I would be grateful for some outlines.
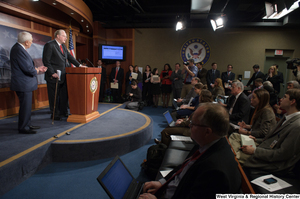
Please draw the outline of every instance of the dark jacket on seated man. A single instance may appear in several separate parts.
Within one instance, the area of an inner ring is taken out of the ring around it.
[[[295,165],[300,159],[300,135],[299,131],[300,127],[300,89],[290,89],[285,94],[281,101],[280,107],[288,112],[286,114],[279,122],[272,132],[268,134],[262,143],[255,149],[251,146],[244,146],[242,150],[245,153],[251,155],[247,160],[243,166],[250,168],[254,168],[267,171],[272,173],[277,172],[281,172],[288,171],[292,170]]]
[[[199,149],[188,159],[181,165],[176,168],[164,178],[157,181],[146,182],[144,186],[143,191],[148,193],[143,193],[140,198],[146,196],[149,198],[171,198],[176,199],[193,198],[197,199],[202,198],[215,198],[217,193],[238,193],[241,187],[241,176],[231,148],[224,137],[227,133],[229,126],[229,116],[226,110],[220,104],[204,103],[195,112],[192,118],[192,122],[190,126],[191,130],[191,136],[195,142],[199,145]]]

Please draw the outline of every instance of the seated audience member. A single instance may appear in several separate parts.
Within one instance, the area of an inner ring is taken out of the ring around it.
[[[200,79],[197,77],[193,77],[191,81],[191,85],[193,86],[192,88],[188,93],[183,99],[179,98],[181,99],[177,99],[177,105],[179,106],[183,104],[188,104],[192,96],[193,98],[197,95],[195,91],[194,92],[194,88],[195,84],[196,84],[200,83]]]
[[[169,173],[165,178],[155,181],[146,182],[143,188],[144,193],[140,195],[139,199],[148,198],[178,198],[182,199],[189,198],[215,198],[217,193],[219,194],[232,193],[238,193],[241,186],[241,177],[234,156],[228,143],[225,137],[229,126],[229,119],[227,111],[221,105],[210,103],[203,103],[195,112],[192,118],[192,122],[190,126],[191,130],[191,136],[195,142],[199,145],[199,148],[194,155]]]
[[[276,125],[276,119],[273,110],[269,104],[269,101],[270,97],[268,92],[264,89],[259,89],[254,91],[253,96],[251,99],[251,105],[256,108],[255,109],[249,125],[248,125],[244,122],[240,122],[237,124],[241,127],[238,131],[238,133],[234,133],[230,135],[229,140],[231,144],[237,155],[236,156],[238,160],[239,158],[240,163],[244,163],[244,154],[240,154],[241,140],[241,135],[239,134],[247,135],[253,137],[257,139],[263,139]]]
[[[270,101],[269,103],[272,108],[275,104],[278,104],[278,96],[276,92],[273,88],[274,87],[268,86],[270,85],[265,84],[265,81],[264,84],[263,88],[269,92],[270,97]]]
[[[296,89],[299,89],[300,87],[299,83],[297,81],[293,80],[291,82],[290,80],[287,84],[287,89],[294,89],[292,88]]]
[[[251,86],[249,85],[253,82],[252,81],[254,82],[255,79],[259,78],[264,79],[264,74],[260,71],[259,67],[260,66],[256,64],[253,66],[253,70],[254,72],[251,78],[248,82],[246,86],[246,87]],[[255,87],[255,83],[252,87],[253,90]]]
[[[222,81],[220,78],[217,78],[214,83],[214,89],[213,87],[212,92],[213,100],[215,100],[218,95],[222,95],[223,96],[225,95],[225,91],[223,86]]]
[[[280,107],[286,110],[285,116],[280,120],[276,126],[255,149],[251,146],[247,145],[244,145],[242,151],[250,156],[244,164],[244,167],[249,168],[253,168],[270,172],[274,173],[279,172],[283,173],[289,171],[294,167],[295,163],[299,161],[300,157],[300,145],[299,147],[300,139],[299,129],[300,127],[300,90],[296,89],[289,89],[281,100]]]
[[[278,118],[282,118],[283,116],[286,112],[284,109],[280,108],[280,101],[278,102],[272,106],[275,113]],[[290,89],[299,89],[300,86],[298,82],[293,80],[294,81],[290,81],[287,83],[287,87],[288,91]]]
[[[139,103],[142,99],[142,94],[141,89],[137,86],[137,82],[134,80],[132,80],[131,83],[131,89],[129,89],[129,91],[128,95],[129,101],[125,102],[124,105],[125,103],[125,108],[133,110],[136,110],[137,112],[139,105]]]
[[[169,127],[169,126],[162,131],[161,134],[161,143],[163,143],[167,145],[168,146],[171,140],[171,135],[179,135],[190,136],[191,133],[190,132],[189,126],[191,121],[190,118],[192,117],[193,113],[192,113],[189,118],[182,119],[178,119],[176,122],[176,126],[174,127]],[[199,107],[202,103],[211,102],[212,102],[212,96],[211,92],[205,89],[203,89],[199,97]],[[158,139],[154,139],[155,143],[159,143],[160,142]]]
[[[255,89],[252,91],[247,91],[251,93],[252,94],[248,95],[248,98],[251,99],[252,97],[253,92],[256,90],[263,88],[263,79],[259,78],[257,78],[257,80],[256,78],[254,82],[255,86]]]
[[[269,69],[267,74],[265,74],[264,80],[266,81],[270,81],[273,85],[274,90],[279,94],[280,92],[280,78],[277,73],[277,70],[275,66],[271,66]]]
[[[187,117],[191,115],[196,109],[200,102],[199,101],[199,97],[203,88],[205,89],[206,89],[206,87],[204,88],[204,85],[201,83],[197,83],[199,84],[196,84],[194,89],[197,94],[197,96],[193,99],[191,103],[186,105],[184,104],[180,106],[180,109],[172,113],[173,116],[179,119],[180,118]]]
[[[232,95],[229,99],[227,104],[223,104],[222,102],[218,101],[220,104],[228,108],[230,121],[231,122],[235,124],[242,121],[248,123],[249,119],[250,109],[250,101],[248,97],[243,93],[244,87],[242,83],[236,81],[232,83],[231,93]]]

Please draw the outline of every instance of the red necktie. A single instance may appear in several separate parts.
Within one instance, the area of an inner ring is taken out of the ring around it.
[[[175,176],[179,175],[183,170],[191,161],[196,161],[199,157],[200,159],[201,155],[205,152],[204,150],[201,154],[198,149],[190,158],[186,159],[184,163],[182,165],[180,169],[174,174],[173,175],[173,176],[168,179],[168,181],[163,184],[154,194],[157,196],[161,194],[167,187],[170,182],[175,178]]]
[[[115,80],[117,80],[118,68],[116,67]]]
[[[60,47],[62,54],[64,54],[63,49],[61,44]]]

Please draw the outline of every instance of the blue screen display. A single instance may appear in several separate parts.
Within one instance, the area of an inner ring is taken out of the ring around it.
[[[106,187],[113,196],[116,199],[122,199],[133,179],[129,172],[127,170],[119,159],[115,163],[107,173],[102,179],[102,181]]]
[[[102,45],[102,59],[106,59],[119,60],[123,60],[124,51],[124,47],[122,46],[116,46]]]

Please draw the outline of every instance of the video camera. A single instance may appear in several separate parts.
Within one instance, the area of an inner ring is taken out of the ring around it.
[[[187,61],[182,63],[184,64],[182,65],[189,65],[189,62]]]
[[[293,59],[287,59],[286,61],[287,65],[287,69],[292,69],[293,70],[297,68],[298,65],[299,67],[300,63],[300,59],[299,58],[295,58]]]

